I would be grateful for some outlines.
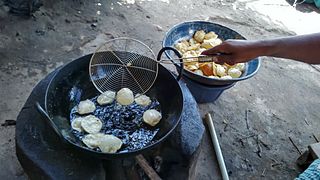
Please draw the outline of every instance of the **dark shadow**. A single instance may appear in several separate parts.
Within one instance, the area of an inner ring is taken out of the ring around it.
[[[0,0],[0,6],[5,5],[9,7],[9,12],[14,15],[27,17],[31,17],[34,12],[38,11],[41,7],[48,8],[52,8],[59,1],[53,0]],[[66,0],[61,3],[66,7],[64,9],[70,8],[78,11],[84,7],[86,2],[83,0],[69,0],[71,1]],[[90,3],[90,1],[87,2]]]
[[[300,3],[304,1],[302,0],[297,0],[296,10],[297,10],[304,13],[308,13],[315,12],[319,14],[320,14],[320,10],[316,7],[314,3]],[[294,4],[295,0],[286,0],[288,4],[290,4],[292,7]]]
[[[40,8],[43,4],[41,0],[3,0],[4,4],[8,6],[10,9],[10,13],[15,14],[13,15],[25,16],[29,16]]]

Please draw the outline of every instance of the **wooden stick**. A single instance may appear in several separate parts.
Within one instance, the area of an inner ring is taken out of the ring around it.
[[[261,175],[263,177],[265,177],[265,173],[266,169],[265,167]]]
[[[270,150],[270,149],[269,145],[264,142],[263,140],[259,139],[259,141],[263,146],[269,150]]]
[[[243,139],[241,140],[246,139],[257,136],[256,134],[253,134],[246,136],[242,138],[239,139]]]
[[[249,122],[248,117],[248,110],[249,112],[248,108],[245,112],[245,116],[246,124],[247,129],[250,129],[249,123],[248,120]]]
[[[273,167],[278,166],[283,164],[279,162],[278,163],[274,163],[270,165]]]
[[[208,125],[211,136],[211,137],[214,147],[218,162],[222,177],[223,180],[229,180],[229,177],[226,168],[224,160],[219,143],[214,126],[213,121],[209,112],[205,116],[205,121],[207,124]]]
[[[313,136],[317,143],[318,141],[319,143],[319,140],[315,135],[313,132]]]
[[[135,156],[135,159],[139,165],[144,171],[151,180],[161,180],[160,176],[156,173],[154,169],[151,167],[143,156],[143,155],[140,154],[140,155]]]
[[[262,151],[259,140],[259,135],[256,136],[257,147],[258,151],[257,149],[257,155],[261,158],[262,157],[261,152],[262,154]]]
[[[293,145],[299,153],[301,156],[302,153],[298,147],[296,145],[291,138],[290,136],[289,139]]]

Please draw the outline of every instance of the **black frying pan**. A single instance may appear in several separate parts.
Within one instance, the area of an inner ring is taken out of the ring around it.
[[[182,91],[178,82],[174,75],[161,65],[159,64],[158,76],[152,88],[146,93],[150,96],[155,98],[160,102],[162,115],[163,117],[158,126],[160,130],[153,139],[155,143],[148,145],[141,149],[127,152],[109,153],[104,153],[95,151],[88,148],[77,138],[71,133],[71,127],[69,119],[70,110],[81,101],[98,95],[99,93],[95,88],[90,80],[88,69],[91,55],[86,55],[67,64],[60,69],[54,76],[48,86],[45,99],[45,106],[44,110],[37,102],[37,108],[47,121],[56,133],[63,141],[68,143],[77,149],[91,155],[101,158],[106,159],[121,158],[135,155],[152,148],[164,141],[176,127],[180,120],[183,108],[183,96]],[[177,51],[171,48],[166,48],[161,50],[157,58],[160,59],[162,53],[166,50],[174,50],[177,54]],[[178,78],[181,77],[181,73],[182,69],[180,69],[180,74]]]

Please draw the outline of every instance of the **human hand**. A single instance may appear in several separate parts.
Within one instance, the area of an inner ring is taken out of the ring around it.
[[[256,47],[256,41],[240,40],[227,40],[225,41],[219,45],[207,50],[203,52],[202,51],[202,55],[214,55],[219,54],[217,57],[218,62],[217,63],[221,64],[226,63],[230,65],[233,65],[237,63],[246,62],[259,56],[259,49],[257,45]]]

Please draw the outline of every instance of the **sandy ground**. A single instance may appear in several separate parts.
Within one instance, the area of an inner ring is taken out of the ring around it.
[[[47,74],[57,67],[87,53],[93,52],[96,47],[104,41],[114,37],[127,36],[142,40],[156,52],[161,48],[161,43],[166,31],[175,24],[189,20],[207,20],[225,25],[239,32],[249,39],[260,39],[309,33],[318,31],[320,17],[319,12],[315,7],[302,5],[294,8],[286,0],[226,0],[194,1],[190,0],[180,1],[167,0],[105,1],[84,1],[80,0],[66,1],[59,1],[49,0],[30,18],[17,17],[7,14],[8,9],[0,0],[0,124],[9,119],[15,119],[33,87]],[[214,113],[214,119],[225,160],[231,179],[291,179],[297,176],[301,171],[294,164],[299,155],[288,139],[290,136],[302,152],[308,145],[315,142],[312,133],[319,137],[320,81],[319,67],[283,59],[263,57],[261,69],[257,75],[249,80],[238,83],[232,88],[224,93],[216,102],[199,105],[202,116],[208,112]],[[1,179],[23,179],[27,178],[19,164],[15,154],[14,136],[15,126],[7,127],[0,126],[0,175]],[[203,142],[202,151],[197,168],[197,178],[202,179],[219,179],[219,175],[216,170],[217,166],[210,140],[206,134]],[[246,125],[245,114],[247,110],[248,115],[249,129]]]

